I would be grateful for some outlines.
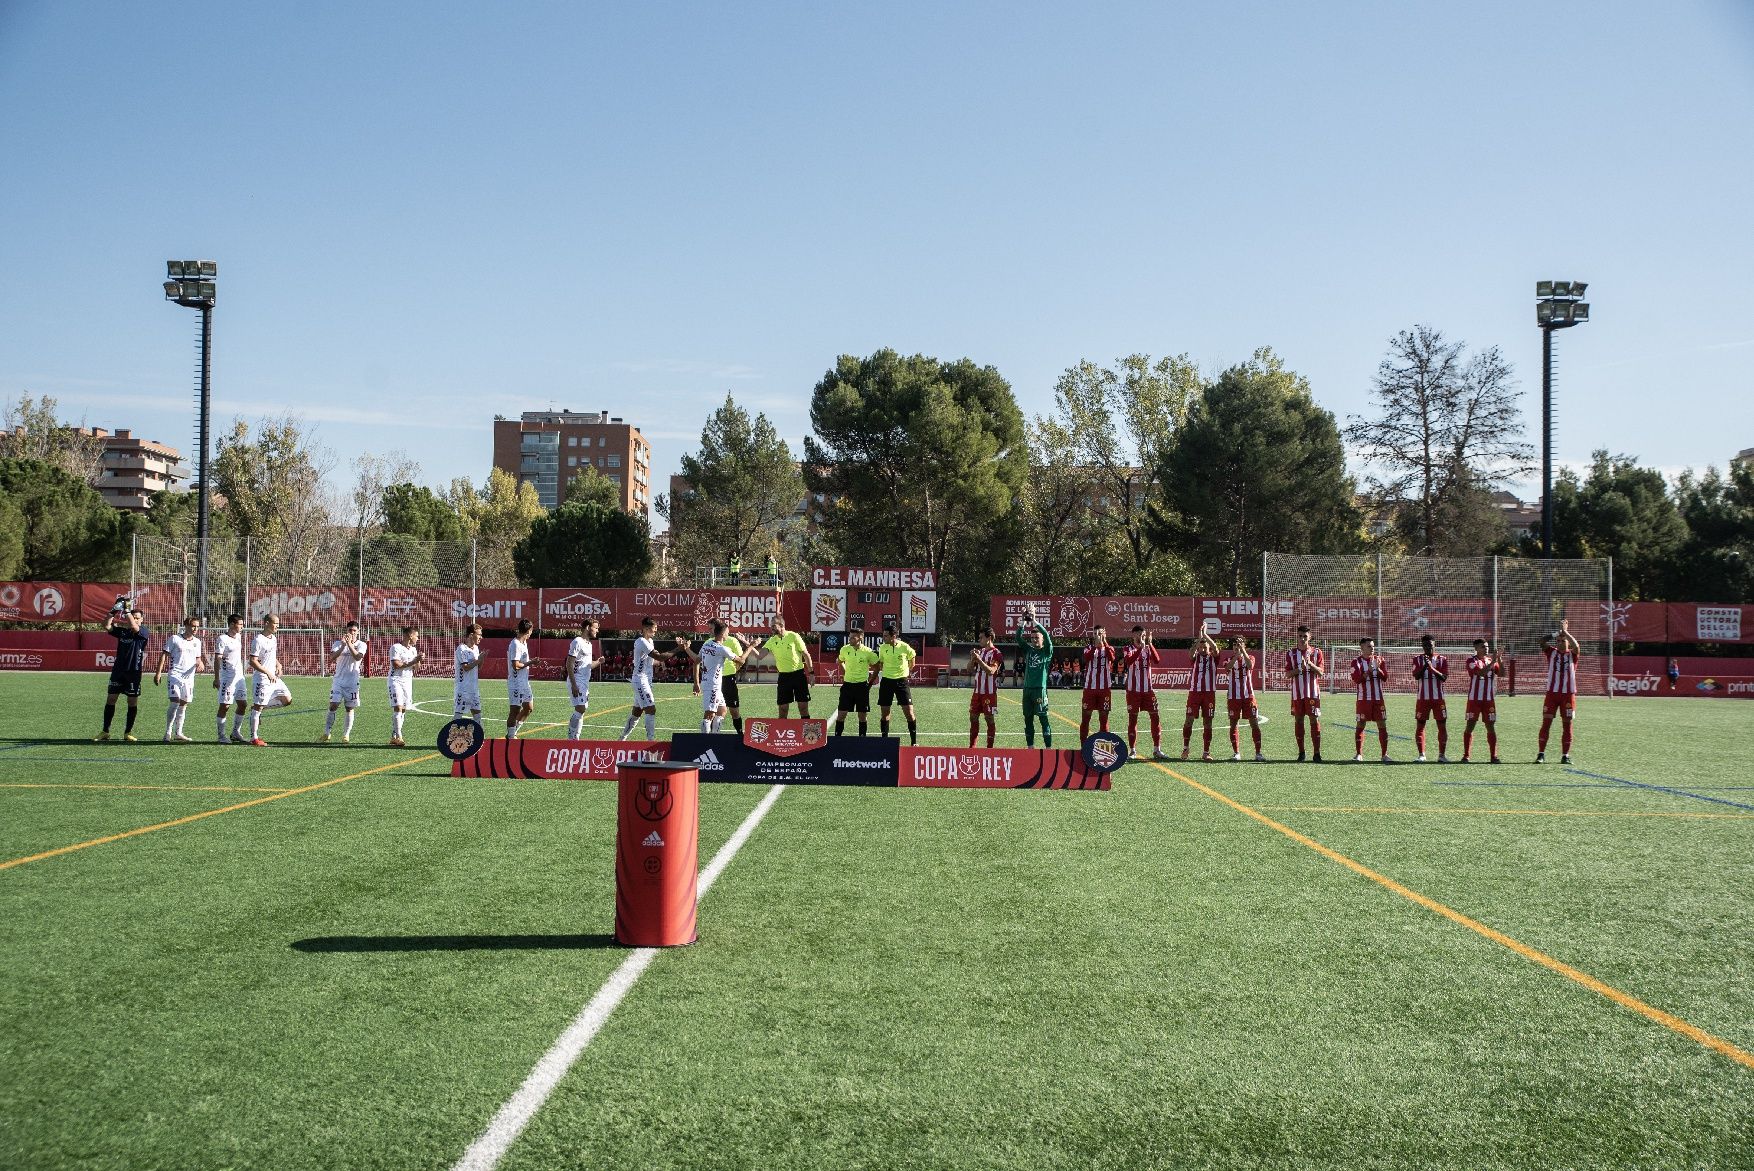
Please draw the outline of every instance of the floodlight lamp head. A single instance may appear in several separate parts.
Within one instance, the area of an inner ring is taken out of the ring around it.
[[[1553,296],[1554,290],[1553,288],[1554,282],[1549,281],[1537,281],[1536,292],[1537,298],[1545,299]]]
[[[1567,281],[1555,281],[1553,284],[1553,296],[1561,298],[1567,298],[1571,296],[1571,282]]]
[[[1571,307],[1571,319],[1574,323],[1587,322],[1590,318],[1590,305],[1585,302],[1576,302]]]
[[[166,280],[163,285],[165,296],[167,300],[178,300],[181,296],[181,286],[180,282],[172,280]]]
[[[1571,296],[1581,299],[1585,294],[1587,287],[1587,282],[1577,281],[1571,282]]]
[[[182,261],[173,260],[166,262],[167,277],[172,280],[180,280],[184,275],[184,267]]]
[[[1537,304],[1537,323],[1543,325],[1551,324],[1554,316],[1555,304],[1552,300],[1543,300]]]
[[[199,271],[198,275],[205,280],[213,280],[217,274],[217,269],[216,262],[211,260],[203,260],[198,262]]]

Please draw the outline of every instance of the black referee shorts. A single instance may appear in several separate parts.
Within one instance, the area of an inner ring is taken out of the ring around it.
[[[740,709],[738,681],[734,675],[729,677],[721,677],[721,694],[726,707],[730,709]]]
[[[888,707],[895,703],[911,707],[911,692],[909,679],[893,679],[885,677],[879,680],[879,707]]]
[[[868,682],[853,682],[841,684],[838,706],[838,711],[847,712],[868,713],[870,709],[870,686]]]
[[[111,674],[108,684],[108,695],[124,694],[130,697],[140,697],[142,685],[142,672],[134,672],[122,675]]]
[[[806,670],[801,669],[793,672],[780,673],[778,679],[778,692],[777,703],[781,705],[809,703],[810,693]]]

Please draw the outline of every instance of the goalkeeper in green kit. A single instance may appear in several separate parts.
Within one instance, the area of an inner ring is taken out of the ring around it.
[[[1039,718],[1045,748],[1053,747],[1047,702],[1047,679],[1049,667],[1053,660],[1054,647],[1051,636],[1037,618],[1032,606],[1017,633],[1018,661],[1024,671],[1021,701],[1024,715],[1026,745],[1035,747],[1035,721]]]

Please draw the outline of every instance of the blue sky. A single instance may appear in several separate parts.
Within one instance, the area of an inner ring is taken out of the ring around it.
[[[1754,436],[1754,5],[1737,0],[1532,5],[1511,3],[679,4],[125,4],[0,0],[0,211],[12,273],[0,288],[0,398],[53,394],[67,416],[189,447],[195,315],[160,300],[164,259],[197,255],[220,261],[215,373],[219,423],[291,409],[311,420],[341,466],[361,451],[407,450],[431,483],[486,475],[491,415],[552,406],[612,410],[652,437],[660,490],[727,391],[801,439],[811,387],[838,354],[887,347],[995,365],[1028,414],[1047,411],[1056,375],[1079,359],[1186,352],[1213,371],[1271,344],[1341,419],[1361,410],[1388,336],[1419,321],[1512,358],[1538,427],[1540,356],[1532,283],[1540,277],[1588,279],[1595,321],[1558,337],[1558,457],[1577,463],[1602,446],[1668,470],[1724,462]]]

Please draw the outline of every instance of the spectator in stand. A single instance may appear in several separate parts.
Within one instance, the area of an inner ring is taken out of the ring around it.
[[[1061,684],[1062,671],[1060,662],[1056,659],[1051,665],[1048,678],[1048,685],[1052,688],[1059,688]]]
[[[1671,692],[1677,690],[1681,673],[1677,659],[1671,656],[1667,659],[1666,672]]]

